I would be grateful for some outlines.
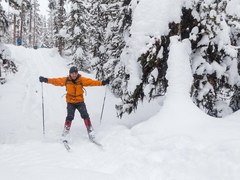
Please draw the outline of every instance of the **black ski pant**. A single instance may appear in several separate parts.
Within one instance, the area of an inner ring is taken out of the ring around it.
[[[84,102],[79,102],[81,103],[72,104],[74,103],[67,103],[67,114],[66,121],[72,121],[74,118],[76,109],[78,110],[82,118],[83,120],[84,118],[84,122],[88,131],[88,132],[92,130],[92,126],[89,115],[87,111],[86,106]]]

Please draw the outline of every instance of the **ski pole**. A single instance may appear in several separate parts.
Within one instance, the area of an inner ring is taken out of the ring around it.
[[[42,110],[43,124],[43,133],[45,136],[45,125],[44,112],[44,102],[43,89],[43,83],[41,83],[42,91]]]
[[[107,87],[106,85],[104,98],[103,102],[101,114],[100,119],[100,123],[101,125],[103,113],[105,104],[106,96],[107,91]]]

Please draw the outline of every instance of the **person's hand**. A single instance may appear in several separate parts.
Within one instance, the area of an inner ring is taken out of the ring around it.
[[[47,83],[48,81],[48,79],[44,77],[40,76],[39,79],[40,82],[42,83],[43,82]]]
[[[107,80],[103,80],[102,83],[103,87],[105,85],[108,85],[110,81],[109,79],[105,79]]]

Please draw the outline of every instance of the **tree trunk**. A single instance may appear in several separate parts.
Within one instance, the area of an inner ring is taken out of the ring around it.
[[[53,25],[53,14],[54,13],[50,12],[50,22],[51,20],[50,24],[51,38],[51,46],[54,46],[54,33],[53,30],[54,32],[53,28],[54,30]]]
[[[21,18],[20,27],[20,37],[22,40],[23,35],[22,37],[23,31],[23,22],[24,12],[23,3],[21,7],[21,11],[20,20]]]
[[[33,46],[37,45],[35,44],[36,42],[36,3],[34,0],[34,8],[33,17],[34,15],[33,24]]]
[[[16,45],[16,15],[14,15],[13,26],[13,44]]]
[[[63,16],[64,14],[64,0],[60,0],[59,4],[60,8],[60,14],[59,12],[60,19],[59,17],[60,21],[60,30],[63,26],[64,20]],[[59,53],[62,57],[63,54],[64,44],[64,39],[63,37],[59,37],[58,44],[59,42],[58,47]]]
[[[30,13],[30,20],[29,24],[30,22],[29,27],[29,34],[30,32],[29,37],[29,45],[32,46],[33,46],[32,41],[32,8],[31,6]],[[30,4],[31,4],[31,0],[30,0]]]

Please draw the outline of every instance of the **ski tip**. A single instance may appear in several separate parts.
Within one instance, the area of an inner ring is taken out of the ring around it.
[[[64,145],[65,149],[69,152],[71,152],[71,149],[69,145],[67,140],[63,140],[62,142]]]
[[[90,140],[91,142],[96,145],[102,149],[103,149],[103,145],[98,142],[91,139]]]

